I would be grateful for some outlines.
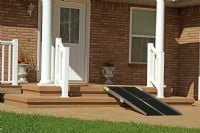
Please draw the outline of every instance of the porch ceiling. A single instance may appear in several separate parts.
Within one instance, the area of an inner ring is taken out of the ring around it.
[[[166,6],[169,7],[175,7],[179,8],[184,7],[196,5],[200,5],[200,0],[165,0],[166,2]],[[105,1],[120,2],[136,3],[137,4],[153,5],[156,5],[156,0],[102,0]]]

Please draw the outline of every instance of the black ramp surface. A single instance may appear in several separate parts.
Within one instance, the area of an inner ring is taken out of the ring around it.
[[[121,96],[122,97],[127,100],[135,106],[144,111],[146,114],[143,115],[162,115],[160,112],[149,106],[141,100],[134,96],[129,93],[128,93],[119,87],[107,87],[110,89]]]
[[[145,115],[180,115],[180,113],[174,109],[172,108],[168,105],[155,98],[149,94],[136,88],[137,87],[107,87],[111,90],[109,91],[112,95],[112,93],[116,93],[128,101],[129,102],[124,101],[130,106],[135,108],[136,106],[136,110],[141,110],[143,111],[139,111]],[[129,105],[132,104],[133,106]]]
[[[157,109],[161,112],[166,115],[180,115],[180,113],[165,103],[155,98],[151,95],[145,92],[140,90],[135,87],[122,87],[122,89],[124,89],[135,95],[140,98],[144,101],[148,102],[150,105]]]

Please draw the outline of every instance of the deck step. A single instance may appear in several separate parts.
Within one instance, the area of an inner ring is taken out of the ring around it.
[[[192,105],[195,101],[195,99],[194,98],[186,97],[176,96],[172,96],[170,97],[160,98],[160,101],[161,99],[164,103],[165,102],[169,104],[184,105]]]
[[[27,95],[21,94],[8,94],[4,96],[4,99],[5,103],[10,104],[17,106],[27,107],[32,108],[42,108],[53,107],[57,108],[64,107],[87,107],[91,106],[96,107],[115,106],[119,106],[119,105],[116,99],[111,97],[76,97],[64,98],[53,96],[39,96],[31,95],[25,94]]]
[[[13,104],[11,105],[26,107],[31,108],[56,107],[54,108],[67,107],[82,107],[80,106],[89,107],[93,107],[98,106],[102,107],[109,106],[119,106],[119,104],[116,99],[106,93],[104,89],[103,89],[105,85],[99,84],[70,84],[69,98],[61,98],[61,89],[60,87],[52,86],[39,86],[36,84],[32,84],[28,83],[30,84],[22,84],[22,90],[23,94],[6,94],[2,97],[4,97],[4,102],[8,104]],[[175,97],[168,97],[168,98],[161,99],[166,102],[172,104],[186,104],[191,105],[194,101],[195,100],[191,98]],[[152,88],[148,88],[144,86],[142,86],[138,87],[142,89],[145,91],[149,92],[154,95],[156,94],[156,89]]]
[[[30,94],[40,96],[60,96],[61,94],[61,87],[55,86],[39,86],[35,84],[26,84],[22,85],[23,94]],[[89,85],[89,86],[85,84],[76,85],[74,84],[70,84],[69,87],[69,96],[83,96],[83,95],[87,96],[94,95],[98,96],[102,95],[102,96],[106,94],[104,90],[102,85]]]
[[[3,94],[20,94],[22,90],[21,91],[21,86],[13,86],[9,84],[1,84],[0,87],[0,93]]]

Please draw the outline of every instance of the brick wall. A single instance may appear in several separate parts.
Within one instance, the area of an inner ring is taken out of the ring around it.
[[[178,87],[177,83],[178,81],[178,71],[179,53],[179,46],[175,38],[177,38],[181,35],[179,33],[180,29],[180,26],[179,28],[180,23],[179,10],[174,8],[166,8],[165,21],[165,50],[164,48],[165,54],[165,85],[167,85],[167,89],[170,89],[175,95],[176,90]]]
[[[37,43],[37,24],[38,22],[37,1],[33,1],[33,3],[35,7],[31,17],[27,12],[27,7],[30,3],[30,1],[29,0],[23,1],[25,0],[13,1],[9,2],[8,0],[1,0],[0,3],[0,39],[3,40],[10,40],[14,38],[18,38],[19,40],[19,48],[25,48],[28,53],[32,56],[31,69],[30,76],[27,77],[29,77],[29,81],[36,81],[36,69]]]
[[[112,49],[111,51],[115,56],[114,61],[117,71],[116,75],[114,77],[113,81],[117,84],[137,84],[146,85],[146,81],[147,65],[145,64],[128,64],[129,53],[129,32],[130,10],[130,6],[136,6],[143,7],[140,5],[135,5],[124,3],[111,3],[107,2],[93,1],[92,6],[91,13],[91,33],[90,56],[90,82],[102,82],[105,80],[101,73],[101,61],[105,58],[106,52],[105,54],[105,49]],[[178,48],[179,46],[174,38],[179,38],[179,32],[180,30],[179,25],[178,9],[166,8],[166,25],[165,29],[166,33],[165,32],[166,37],[165,42],[165,57],[166,55],[165,64],[165,83],[167,86],[175,91],[177,88],[178,72],[177,72],[179,56],[178,57],[179,52]]]
[[[113,61],[117,72],[113,79],[114,83],[119,84],[146,84],[146,73],[147,73],[146,69],[147,65],[141,65],[133,64],[135,65],[128,64],[129,52],[129,31],[130,11],[130,7],[139,5],[133,5],[125,3],[105,2],[98,0],[93,0],[91,5],[91,24],[90,57],[90,71],[89,81],[92,82],[103,83],[105,80],[101,72],[101,62],[106,59],[107,51],[113,54],[111,55],[115,57]]]
[[[197,98],[198,84],[198,80],[199,52],[199,43],[195,40],[197,39],[194,38],[199,37],[200,33],[199,29],[200,25],[200,6],[196,6],[192,7],[189,7],[181,9],[181,17],[182,15],[181,22],[181,33],[180,33],[183,37],[181,38],[180,38],[182,42],[187,42],[184,44],[179,45],[179,77],[178,75],[179,80],[178,84],[179,88],[177,91],[178,96],[179,95],[186,96],[193,96],[196,98]],[[183,33],[184,34],[188,34],[187,35],[184,39]],[[187,33],[185,33],[183,32],[187,31]]]
[[[143,7],[140,5],[134,5],[126,3],[117,3],[98,1],[93,0],[91,10],[91,32],[90,55],[90,76],[89,78],[90,82],[94,82],[101,83],[105,80],[101,73],[101,61],[106,58],[106,49],[109,49],[114,56],[114,63],[116,67],[117,72],[113,79],[114,83],[119,84],[139,84],[146,85],[146,76],[147,70],[146,65],[128,64],[129,40],[129,32],[130,10],[129,12],[131,6],[136,6]],[[178,44],[177,39],[181,36],[181,32],[184,27],[191,26],[199,26],[199,15],[197,9],[193,9],[193,7],[188,8],[179,9],[173,8],[166,8],[165,35],[165,83],[169,89],[173,90],[173,95],[188,96],[193,96],[194,92],[197,94],[198,54],[198,45],[182,45]]]
[[[129,33],[130,11],[131,6],[145,7],[141,5],[135,5],[127,3],[110,2],[106,2],[99,0],[92,0],[91,5],[91,24],[90,49],[89,80],[90,82],[103,83],[105,80],[101,72],[101,63],[106,57],[108,51],[114,58],[113,62],[116,68],[117,72],[113,79],[114,83],[119,84],[137,84],[146,85],[146,80],[147,66],[144,64],[128,64],[129,50]],[[199,45],[192,43],[179,45],[176,39],[180,37],[184,28],[196,27],[200,27],[200,6],[196,7],[191,7],[180,9],[170,8],[166,8],[165,46],[165,83],[169,89],[173,89],[175,95],[188,96],[192,96],[197,94],[198,61]],[[10,2],[6,0],[0,0],[0,40],[9,40],[13,38],[18,38],[20,48],[25,47],[28,52],[30,52],[33,58],[31,65],[32,70],[30,74],[30,81],[35,81],[36,79],[37,31],[38,14],[37,13],[37,1],[33,2],[35,8],[31,18],[27,12],[28,1],[24,1]],[[188,41],[187,39],[183,41]]]

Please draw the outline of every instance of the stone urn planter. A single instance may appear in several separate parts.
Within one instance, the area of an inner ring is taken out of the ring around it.
[[[115,67],[101,67],[103,68],[102,71],[103,76],[106,78],[106,81],[103,83],[108,84],[113,84],[113,82],[111,80],[115,74],[116,72],[116,71]]]
[[[19,64],[18,65],[18,83],[27,83],[28,82],[27,79],[28,72],[30,71],[30,65],[29,64],[25,64],[21,63]]]

